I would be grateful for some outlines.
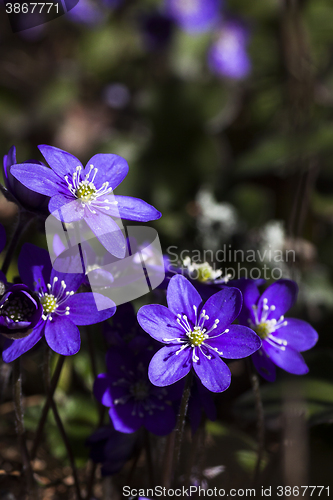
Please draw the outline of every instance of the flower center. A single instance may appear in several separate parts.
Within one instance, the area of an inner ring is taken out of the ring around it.
[[[26,297],[11,296],[3,305],[1,308],[1,315],[7,316],[11,320],[15,322],[27,321],[31,317],[34,312],[34,309],[30,301]]]
[[[266,321],[255,325],[254,329],[258,336],[262,339],[264,339],[268,337],[275,329],[276,322],[270,321]]]
[[[276,333],[280,328],[286,326],[288,323],[284,318],[283,314],[278,320],[274,318],[268,319],[270,313],[276,310],[275,305],[268,305],[268,301],[266,297],[263,301],[261,314],[259,315],[258,306],[254,305],[252,307],[254,315],[255,325],[251,319],[248,319],[249,326],[256,332],[259,337],[267,342],[272,345],[272,346],[281,350],[284,350],[287,345],[287,341],[280,339]],[[275,333],[275,335],[271,334]]]
[[[222,271],[220,270],[216,270],[207,262],[202,263],[198,264],[191,261],[190,257],[186,257],[183,261],[183,264],[187,269],[192,279],[196,279],[201,282],[213,281],[221,277]]]
[[[193,328],[190,324],[188,317],[184,314],[177,314],[177,322],[185,332],[186,337],[170,338],[163,338],[163,341],[167,343],[182,343],[181,347],[174,353],[177,355],[185,349],[190,348],[192,349],[192,359],[194,363],[198,362],[199,358],[196,353],[197,348],[207,359],[211,359],[212,355],[208,354],[210,350],[215,352],[222,357],[223,353],[219,351],[217,347],[213,347],[205,342],[208,339],[214,339],[230,331],[227,329],[215,336],[210,335],[212,331],[218,327],[219,319],[215,319],[208,330],[204,327],[205,321],[209,320],[209,317],[203,309],[198,317],[198,313],[197,307],[193,305],[196,320]]]
[[[66,183],[71,194],[77,199],[81,201],[83,206],[87,206],[92,213],[97,213],[89,206],[93,204],[97,208],[102,208],[105,210],[109,210],[111,205],[118,205],[116,200],[111,201],[105,198],[100,200],[97,198],[106,196],[113,192],[112,187],[109,187],[109,182],[104,182],[99,189],[97,189],[94,182],[98,171],[92,164],[88,172],[83,179],[81,175],[82,167],[78,165],[70,180],[68,175],[65,176]]]
[[[89,201],[93,199],[95,199],[97,190],[93,184],[86,181],[81,181],[83,182],[80,182],[75,194],[77,198],[82,200],[83,201]]]
[[[187,335],[190,340],[192,346],[200,346],[209,336],[203,332],[199,326],[195,326],[193,330],[193,331],[187,333]]]
[[[134,399],[138,401],[142,401],[146,399],[148,397],[149,393],[149,389],[148,385],[145,381],[141,380],[132,385],[130,388],[130,392],[134,398]]]
[[[54,313],[61,316],[68,315],[70,314],[70,307],[61,308],[64,304],[74,293],[74,291],[66,291],[66,284],[64,280],[62,280],[57,291],[56,289],[56,285],[58,281],[58,277],[54,277],[52,284],[48,283],[47,286],[48,292],[45,293],[41,286],[39,292],[40,301],[43,307],[43,312],[42,319],[52,321],[52,314]],[[33,284],[37,287],[37,282]]]
[[[40,300],[43,307],[43,311],[47,314],[52,313],[55,311],[58,306],[57,304],[57,300],[54,296],[53,294],[48,294],[46,293]]]

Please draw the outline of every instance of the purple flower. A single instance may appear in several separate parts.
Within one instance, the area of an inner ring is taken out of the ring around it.
[[[157,11],[144,15],[141,20],[143,40],[147,50],[151,51],[155,51],[162,50],[167,47],[171,40],[174,25],[172,20],[170,16]]]
[[[208,56],[208,64],[211,70],[215,73],[222,76],[233,79],[242,79],[248,76],[251,70],[251,62],[247,52],[248,38],[248,31],[240,22],[234,21],[228,21],[223,24],[218,32],[218,37],[210,49]]]
[[[9,287],[1,298],[0,301],[0,332],[8,338],[19,339],[27,336],[39,322],[43,313],[43,308],[39,299],[36,293],[31,292],[27,286],[18,284],[16,284]]]
[[[84,220],[105,248],[112,254],[122,259],[126,252],[126,245],[125,238],[118,225],[113,218],[119,218],[144,222],[161,218],[161,213],[144,201],[136,198],[125,196],[114,196],[113,191],[122,181],[128,173],[128,165],[125,159],[117,155],[107,154],[98,154],[92,157],[84,168],[78,159],[66,152],[50,146],[42,145],[38,147],[52,169],[36,164],[23,164],[12,166],[11,173],[28,188],[50,197],[49,209],[52,214],[64,222],[69,223],[75,221]]]
[[[102,465],[101,470],[102,476],[113,475],[120,471],[126,462],[131,457],[137,441],[137,434],[127,434],[116,431],[111,424],[100,428],[88,438],[86,445],[91,448],[89,456],[96,463],[101,463]]]
[[[95,26],[101,24],[105,19],[105,15],[102,10],[100,6],[96,3],[89,0],[79,0],[79,2],[70,10],[66,13],[66,17],[71,20],[75,22],[89,26]]]
[[[129,348],[132,352],[137,352],[148,347],[152,344],[151,340],[141,328],[137,321],[135,312],[132,303],[126,303],[117,307],[116,313],[112,319],[112,327],[107,321],[103,325],[103,330],[104,336],[109,346],[116,346],[122,348]]]
[[[167,12],[183,30],[192,34],[200,33],[208,31],[216,25],[220,18],[220,12],[221,0],[165,0],[165,7]]]
[[[18,261],[18,267],[22,281],[32,290],[36,291],[43,308],[43,313],[40,320],[33,330],[31,334],[24,338],[17,340],[7,340],[3,353],[4,362],[10,362],[29,350],[44,336],[47,343],[53,351],[63,355],[74,355],[80,350],[80,333],[76,325],[86,325],[98,323],[112,316],[116,309],[113,302],[102,295],[95,293],[75,293],[83,281],[84,275],[76,274],[59,273],[52,268],[48,252],[26,242],[22,248]]]
[[[108,7],[112,9],[116,9],[120,7],[123,4],[124,0],[103,0],[103,3]]]
[[[161,387],[169,385],[185,377],[190,371],[192,367],[204,386],[212,392],[222,392],[230,386],[231,374],[229,369],[219,356],[229,359],[239,359],[253,354],[261,345],[260,339],[253,331],[246,327],[230,324],[237,318],[242,306],[242,296],[239,290],[226,287],[209,298],[205,305],[197,291],[186,278],[180,275],[176,275],[170,281],[167,291],[168,308],[161,305],[148,305],[141,308],[138,313],[138,320],[143,329],[157,340],[167,345],[159,350],[152,359],[149,368],[149,377],[152,383]]]
[[[300,352],[305,351],[313,347],[318,339],[318,335],[311,325],[302,320],[284,317],[285,313],[292,307],[296,300],[298,291],[297,283],[290,280],[280,280],[269,286],[261,296],[256,283],[249,279],[242,279],[232,283],[242,291],[244,299],[242,312],[239,318],[240,323],[247,324],[262,338],[262,347],[252,357],[255,366],[260,375],[269,381],[274,381],[276,377],[276,370],[275,365],[292,374],[300,375],[308,373],[308,368]]]
[[[3,157],[3,174],[6,190],[7,188],[7,193],[5,193],[10,201],[16,202],[25,210],[39,213],[47,214],[48,212],[47,206],[50,198],[42,194],[39,194],[34,191],[29,189],[14,177],[11,172],[11,167],[17,163],[16,158],[16,149],[14,145],[9,150],[8,154]],[[35,160],[26,163],[40,163]]]
[[[106,355],[107,373],[98,375],[94,385],[94,393],[96,398],[105,406],[109,407],[109,414],[116,430],[126,433],[136,432],[142,425],[150,432],[160,436],[169,434],[174,428],[176,421],[176,416],[173,408],[168,390],[164,388],[156,388],[148,379],[148,365],[153,353],[146,350],[134,354],[129,348],[121,349],[113,346]]]

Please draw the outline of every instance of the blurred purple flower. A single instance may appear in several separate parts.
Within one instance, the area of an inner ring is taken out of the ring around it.
[[[112,108],[117,109],[122,109],[127,106],[130,100],[130,92],[128,88],[124,84],[118,83],[113,83],[105,87],[104,92],[104,99],[107,104]]]
[[[242,304],[242,294],[235,288],[224,288],[209,298],[205,305],[197,291],[186,278],[180,275],[175,275],[170,281],[167,291],[168,308],[161,305],[148,305],[141,308],[138,313],[138,320],[143,329],[155,339],[167,345],[158,351],[152,359],[149,366],[149,377],[152,383],[161,387],[172,384],[186,376],[192,367],[205,387],[213,392],[222,392],[229,387],[231,380],[231,373],[226,364],[221,360],[220,356],[229,359],[239,359],[253,354],[261,345],[260,338],[251,330],[245,326],[231,325],[240,312]]]
[[[298,375],[306,374],[309,370],[300,352],[305,351],[313,347],[318,339],[318,334],[309,323],[299,319],[289,318],[285,319],[284,314],[292,307],[296,300],[298,291],[297,283],[290,280],[279,280],[268,287],[261,296],[256,283],[249,279],[242,279],[231,283],[242,291],[244,299],[242,311],[239,317],[239,322],[252,328],[262,339],[262,348],[251,357],[255,366],[260,375],[269,381],[274,381],[276,377],[276,369],[275,365],[290,373]]]
[[[208,31],[217,25],[220,19],[220,14],[221,0],[165,0],[165,7],[166,11],[184,31],[194,34]]]
[[[89,0],[79,0],[76,6],[70,10],[66,13],[66,17],[72,21],[77,23],[86,25],[91,26],[95,26],[101,24],[105,19],[105,14],[102,9],[100,4],[96,2]]]
[[[102,476],[113,475],[120,471],[126,462],[126,461],[130,459],[137,440],[137,435],[133,433],[131,434],[127,434],[116,431],[111,424],[110,425],[101,427],[88,438],[86,445],[90,447],[90,458],[96,463],[101,463],[102,465],[101,470]]]
[[[0,333],[4,335],[8,338],[17,339],[23,338],[27,336],[39,322],[43,313],[43,308],[37,294],[33,292],[25,285],[16,284],[10,286],[2,296],[0,300]]]
[[[51,146],[40,145],[39,149],[52,169],[36,164],[25,163],[12,167],[11,172],[15,178],[30,189],[50,197],[49,208],[50,212],[61,221],[68,223],[75,221],[84,220],[102,244],[111,254],[121,258],[125,257],[126,249],[125,238],[114,218],[119,218],[144,222],[159,219],[162,215],[155,208],[142,200],[133,197],[113,195],[113,190],[121,183],[128,173],[128,165],[125,159],[117,155],[109,154],[98,154],[92,157],[84,168],[79,160],[71,154]]]
[[[112,9],[116,9],[120,7],[124,2],[124,0],[102,0],[103,3],[108,7]]]
[[[115,429],[121,432],[130,433],[134,432],[143,426],[151,433],[161,436],[169,434],[173,429],[176,423],[176,415],[170,399],[169,391],[164,388],[157,388],[149,381],[147,372],[152,353],[147,350],[141,351],[135,354],[127,348],[124,349],[113,347],[106,354],[107,373],[98,375],[94,384],[94,395],[100,403],[109,408],[109,414]]]
[[[117,307],[117,311],[112,320],[112,326],[107,321],[103,325],[103,334],[109,346],[117,346],[122,348],[126,347],[136,353],[138,350],[148,348],[151,343],[151,338],[147,336],[138,323],[132,303],[126,303]]]
[[[247,47],[249,39],[248,29],[241,23],[236,21],[227,21],[219,28],[217,38],[210,49],[208,55],[208,64],[213,73],[232,79],[242,79],[248,76],[251,70],[251,61],[247,52]]]
[[[169,15],[157,11],[155,12],[149,13],[142,16],[141,20],[142,34],[144,44],[148,51],[156,51],[161,50],[168,46],[171,40],[173,29],[173,21]]]
[[[42,317],[29,336],[18,340],[8,340],[4,347],[3,358],[4,362],[10,362],[29,350],[44,336],[47,343],[52,350],[63,355],[74,355],[80,350],[80,333],[76,325],[87,325],[97,323],[109,318],[114,314],[116,309],[114,303],[108,298],[96,293],[75,293],[81,284],[84,277],[82,274],[70,274],[57,272],[52,267],[48,252],[31,244],[25,243],[22,248],[18,261],[18,266],[21,279],[27,286],[37,294],[42,305],[43,309]],[[95,307],[97,302],[99,310]]]
[[[14,145],[9,150],[8,154],[3,157],[3,174],[5,185],[7,192],[4,193],[9,200],[18,203],[23,209],[41,214],[48,215],[48,208],[49,197],[35,192],[35,191],[28,188],[14,177],[11,172],[11,167],[17,164],[16,157],[16,149]],[[42,163],[35,160],[30,160],[26,163],[32,163],[42,165]]]

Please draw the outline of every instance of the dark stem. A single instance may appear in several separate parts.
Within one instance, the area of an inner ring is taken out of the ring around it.
[[[76,492],[77,500],[82,500],[77,470],[75,460],[69,440],[62,422],[59,414],[57,408],[56,404],[53,398],[51,400],[51,406],[54,416],[57,425],[62,437],[63,441],[65,445],[68,457],[71,465],[74,481]]]
[[[153,462],[152,457],[151,446],[151,442],[149,433],[145,428],[144,430],[144,442],[146,457],[146,462],[148,469],[149,476],[150,488],[154,488],[155,486],[155,479]]]
[[[180,458],[181,447],[183,440],[184,431],[186,414],[187,414],[188,405],[191,392],[192,378],[192,371],[187,376],[185,381],[185,385],[180,406],[175,432],[175,443],[172,462],[171,473],[171,478],[170,482],[172,483],[175,475],[175,472],[178,466]]]
[[[91,326],[87,326],[86,330],[87,334],[88,344],[88,349],[91,362],[92,371],[94,379],[98,378],[97,377],[97,369],[96,356],[94,344],[92,336],[92,330]],[[97,464],[93,463],[92,464],[89,477],[87,484],[87,494],[86,498],[89,500],[92,494],[97,466]],[[103,424],[106,408],[99,403],[97,403],[99,415],[99,419],[98,428],[102,426]]]
[[[86,495],[87,500],[91,498],[94,485],[96,471],[97,467],[96,463],[92,462],[92,465],[89,478],[87,482],[87,497]],[[106,408],[102,405],[100,405],[100,409],[99,418],[98,428],[99,428],[103,425]]]
[[[22,400],[22,387],[21,366],[20,359],[16,359],[13,364],[13,397],[16,426],[16,430],[18,438],[19,447],[21,452],[23,463],[23,467],[27,480],[27,485],[29,493],[32,493],[35,488],[34,480],[28,451],[25,438],[24,415]]]
[[[170,434],[168,435],[165,449],[164,453],[163,466],[162,468],[163,472],[162,479],[162,486],[168,489],[171,485],[172,468],[173,458],[173,453],[175,442],[176,431],[175,430]]]
[[[131,484],[134,474],[135,471],[141,454],[141,450],[142,449],[138,448],[132,461],[132,463],[128,474],[127,479],[125,484]],[[89,500],[88,498],[87,500]]]
[[[184,483],[185,488],[189,488],[191,483],[191,477],[194,470],[196,476],[202,478],[203,474],[204,457],[205,457],[204,450],[205,452],[205,428],[206,418],[204,415],[201,420],[200,424],[193,437],[191,451],[189,457]]]
[[[92,336],[92,328],[89,324],[86,329],[87,335],[88,345],[88,349],[91,362],[92,371],[94,379],[96,379],[97,375],[97,371],[96,356],[94,344]]]
[[[51,403],[51,407],[58,427],[64,442],[71,465],[78,500],[81,500],[81,495],[75,461],[68,438],[63,425],[55,403],[52,397]],[[50,385],[50,367],[51,349],[45,344],[44,371],[44,377],[46,393],[48,393]]]
[[[259,486],[258,482],[260,477],[261,467],[262,460],[264,451],[264,439],[265,435],[264,416],[264,412],[260,389],[260,384],[258,375],[253,370],[251,365],[251,382],[252,388],[254,395],[255,401],[255,405],[257,420],[257,437],[258,445],[257,458],[253,478],[253,482],[255,487]]]
[[[7,273],[13,256],[17,245],[21,237],[32,221],[34,217],[34,215],[28,212],[22,212],[19,216],[16,228],[7,249],[5,258],[1,268],[2,272],[6,275]]]
[[[31,453],[31,457],[32,461],[35,458],[41,439],[43,431],[46,421],[49,409],[50,409],[54,394],[61,372],[65,360],[65,356],[60,356],[57,363],[49,388],[46,401],[45,401],[40,420],[38,426],[33,446]]]

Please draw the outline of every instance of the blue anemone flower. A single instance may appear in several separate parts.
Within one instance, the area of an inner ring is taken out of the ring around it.
[[[122,348],[112,347],[107,353],[106,359],[107,367],[107,373],[98,375],[94,384],[94,393],[96,398],[105,406],[109,407],[109,414],[115,429],[121,432],[128,433],[134,432],[143,426],[151,433],[161,436],[169,434],[173,429],[176,423],[176,414],[171,402],[180,392],[176,389],[175,395],[169,389],[156,387],[148,380],[148,366],[154,351],[145,350],[135,353],[129,348]]]
[[[16,155],[16,149],[13,145],[8,152],[3,158],[3,172],[5,187],[7,191],[3,194],[11,201],[18,203],[20,207],[28,211],[36,212],[40,215],[48,215],[48,207],[49,197],[38,193],[28,188],[13,176],[11,170],[12,166],[17,164]],[[30,160],[26,163],[43,164],[35,160]]]
[[[43,312],[43,308],[37,294],[32,292],[26,285],[15,284],[8,287],[0,300],[0,333],[9,338],[19,339],[25,337],[32,332],[33,328],[37,325],[41,318]]]
[[[105,248],[113,255],[119,258],[124,258],[126,251],[126,243],[125,238],[114,218],[145,222],[161,218],[161,213],[143,200],[131,197],[113,195],[113,190],[121,183],[128,173],[128,165],[125,159],[117,155],[111,154],[98,154],[92,157],[84,168],[79,160],[71,154],[52,146],[40,145],[39,149],[52,169],[40,165],[25,163],[13,166],[11,170],[12,175],[30,189],[34,191],[51,197],[49,204],[49,210],[56,217],[66,223],[84,220]]]
[[[187,279],[180,275],[176,275],[170,281],[167,291],[168,308],[161,305],[148,305],[141,308],[138,313],[138,320],[142,328],[154,338],[167,345],[155,354],[149,366],[149,377],[152,383],[162,387],[172,384],[186,376],[192,367],[205,387],[213,392],[222,392],[229,387],[231,380],[231,374],[229,369],[219,356],[229,359],[239,359],[253,354],[261,345],[260,338],[248,327],[230,324],[237,318],[242,306],[242,296],[240,291],[235,288],[226,287],[209,298],[205,304],[197,291]]]
[[[290,373],[298,375],[306,374],[309,370],[300,352],[306,351],[314,346],[318,339],[318,334],[309,323],[299,319],[291,318],[285,318],[285,313],[292,307],[296,300],[298,291],[298,285],[292,280],[281,279],[271,285],[260,295],[257,283],[249,279],[241,279],[231,283],[242,291],[244,299],[242,311],[239,317],[240,323],[250,326],[262,339],[262,348],[251,357],[255,366],[260,375],[268,381],[274,381],[276,377],[276,365]]]
[[[102,476],[112,475],[118,473],[129,459],[130,459],[138,439],[137,434],[127,434],[116,431],[111,424],[110,425],[101,427],[90,436],[86,441],[86,445],[90,447],[89,457],[96,463],[101,463],[102,465],[101,470]]]
[[[43,313],[41,319],[33,329],[32,333],[24,338],[16,340],[7,340],[3,352],[3,358],[4,362],[10,362],[29,350],[40,340],[44,337],[51,350],[63,355],[74,355],[80,350],[80,332],[76,325],[88,325],[97,323],[109,318],[116,312],[115,304],[108,298],[96,293],[76,293],[84,278],[83,274],[70,274],[57,272],[52,267],[48,252],[31,244],[25,243],[22,248],[18,261],[18,267],[22,281],[32,290],[36,293],[43,308]]]

